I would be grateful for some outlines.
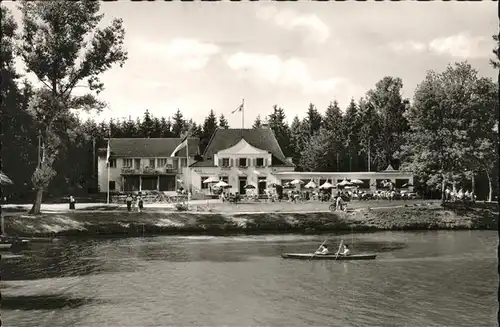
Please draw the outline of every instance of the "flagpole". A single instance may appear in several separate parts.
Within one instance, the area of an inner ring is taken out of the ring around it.
[[[108,136],[108,151],[109,151],[107,163],[107,204],[111,203],[110,202],[110,189],[109,185],[110,175],[110,151],[111,153],[110,147],[111,129],[111,120],[110,120]]]
[[[187,200],[187,206],[189,210],[189,206],[191,187],[190,173],[189,164],[189,130],[186,139],[186,153],[187,159],[186,157],[187,168],[186,166],[187,172],[188,187]]]
[[[244,129],[244,99],[242,99],[242,110],[241,108],[242,116],[242,129]]]

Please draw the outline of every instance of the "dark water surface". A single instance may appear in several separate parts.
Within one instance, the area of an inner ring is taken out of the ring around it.
[[[302,236],[296,235],[243,237],[165,237],[91,240],[67,240],[57,244],[35,244],[21,257],[2,258],[2,326],[46,326],[55,327],[86,326],[370,326],[496,326],[498,278],[497,273],[497,233],[489,231],[442,231],[412,233],[388,232],[342,236],[358,252],[379,252],[378,260],[345,262],[284,260],[278,255],[283,252],[311,252],[326,236]],[[341,238],[332,235],[329,239],[330,248],[335,248]]]

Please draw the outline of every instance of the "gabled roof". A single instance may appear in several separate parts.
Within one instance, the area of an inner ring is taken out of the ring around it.
[[[182,138],[110,138],[110,148],[112,156],[121,157],[169,157],[175,149],[184,139]],[[188,138],[189,156],[193,157],[199,153],[198,144],[199,146],[199,138]],[[185,157],[186,149],[182,149],[175,155],[179,157]],[[107,148],[102,148],[98,150],[100,155],[106,155]]]
[[[214,156],[218,151],[229,148],[235,145],[243,138],[246,142],[254,147],[270,152],[272,155],[272,166],[294,166],[293,164],[289,163],[283,153],[273,132],[270,128],[258,128],[254,129],[217,129],[214,133],[203,154],[204,160],[193,164],[192,167],[201,166],[214,166],[213,160]]]

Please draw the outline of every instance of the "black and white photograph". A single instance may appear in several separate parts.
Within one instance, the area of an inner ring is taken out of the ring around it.
[[[1,325],[12,327],[224,327],[403,327],[468,327],[499,326],[499,215],[500,9],[498,1],[176,1],[0,0],[0,255]]]

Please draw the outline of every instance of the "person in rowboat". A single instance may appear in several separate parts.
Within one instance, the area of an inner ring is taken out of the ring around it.
[[[339,250],[336,254],[338,255],[347,256],[351,254],[351,253],[350,249],[349,249],[347,244],[343,244]]]
[[[324,255],[329,253],[329,252],[328,248],[326,244],[322,245],[319,248],[315,253],[317,255]]]

